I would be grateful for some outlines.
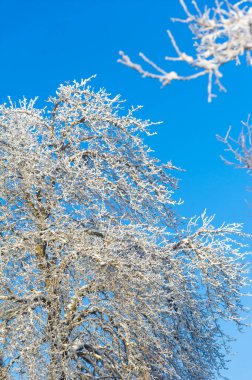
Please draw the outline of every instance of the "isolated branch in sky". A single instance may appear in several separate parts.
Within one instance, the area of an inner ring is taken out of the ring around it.
[[[225,364],[225,349],[228,339],[223,333],[221,321],[234,321],[239,329],[242,325],[241,312],[242,287],[247,283],[248,270],[241,226],[237,224],[224,224],[218,228],[213,227],[213,219],[203,214],[182,226],[174,212],[176,181],[170,172],[176,168],[169,162],[163,165],[143,142],[144,133],[151,134],[152,123],[136,118],[134,108],[123,114],[120,97],[111,98],[103,89],[95,93],[85,80],[61,86],[55,96],[50,98],[47,108],[37,109],[34,101],[23,100],[16,104],[0,105],[0,379],[56,380],[93,379],[189,379],[214,379]]]
[[[196,1],[192,1],[195,13],[192,13],[188,8],[185,0],[179,0],[186,14],[186,19],[171,19],[174,21],[187,24],[194,36],[195,55],[190,55],[183,51],[169,29],[167,32],[177,55],[176,57],[165,57],[166,60],[174,62],[182,61],[186,63],[194,69],[194,72],[188,75],[180,75],[176,70],[168,71],[160,67],[142,53],[138,55],[148,64],[152,70],[148,71],[139,64],[131,61],[130,57],[121,51],[120,53],[121,57],[118,61],[123,64],[134,69],[144,77],[148,77],[159,80],[164,87],[169,84],[174,80],[191,80],[204,75],[208,75],[208,101],[210,102],[214,96],[212,87],[214,81],[220,90],[226,90],[221,83],[222,74],[220,70],[223,65],[231,61],[235,61],[238,65],[240,62],[239,58],[246,53],[247,62],[250,66],[252,62],[250,53],[252,48],[252,8],[248,6],[252,1],[239,1],[233,4],[227,1],[215,1],[215,8],[208,8],[206,5],[203,11],[200,6]]]
[[[250,116],[246,122],[242,122],[243,125],[240,133],[237,139],[233,138],[231,135],[231,126],[228,130],[225,137],[217,136],[218,140],[222,142],[226,145],[225,151],[230,155],[231,153],[232,158],[226,157],[222,157],[225,163],[232,165],[240,169],[245,169],[250,175],[252,170],[252,126],[250,122]]]

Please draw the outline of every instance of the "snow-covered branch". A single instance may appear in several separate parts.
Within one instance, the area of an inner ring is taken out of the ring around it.
[[[251,174],[252,168],[252,126],[250,123],[250,116],[246,122],[242,122],[243,126],[239,135],[237,139],[233,138],[231,135],[231,126],[228,130],[225,137],[217,136],[218,140],[224,143],[226,147],[225,150],[230,156],[231,153],[232,158],[226,157],[221,157],[226,164],[233,165],[237,168],[247,170],[248,173]]]
[[[150,71],[146,70],[139,64],[133,62],[124,52],[120,52],[121,58],[117,61],[137,71],[144,77],[148,77],[159,80],[164,87],[169,84],[174,80],[190,80],[204,75],[208,75],[208,101],[210,102],[214,96],[212,86],[214,81],[221,90],[226,90],[221,83],[222,74],[220,70],[223,65],[231,61],[235,61],[238,65],[240,62],[240,57],[246,54],[247,62],[250,66],[252,62],[250,53],[252,48],[252,9],[249,5],[252,1],[239,1],[233,4],[227,1],[221,2],[217,0],[213,8],[206,7],[201,12],[200,7],[196,1],[192,1],[194,8],[194,12],[190,11],[185,0],[179,0],[182,7],[186,15],[186,19],[171,19],[174,21],[187,24],[194,36],[195,44],[195,55],[186,54],[179,46],[170,30],[167,31],[169,37],[177,56],[173,57],[165,57],[166,60],[174,62],[181,61],[187,64],[197,71],[188,75],[182,75],[173,70],[168,71],[160,67],[142,53],[140,53],[140,57],[153,69]]]

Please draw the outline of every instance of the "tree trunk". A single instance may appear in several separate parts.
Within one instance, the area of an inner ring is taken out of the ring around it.
[[[52,267],[55,262],[53,258],[49,259],[46,251],[47,247],[47,243],[44,241],[40,241],[36,248],[36,254],[38,261],[38,266],[42,273],[48,298],[47,307],[48,318],[47,323],[47,330],[46,332],[48,335],[50,347],[50,357],[49,376],[48,380],[65,380],[65,376],[64,371],[62,367],[62,357],[63,353],[62,336],[61,332],[59,331],[61,323],[61,307],[60,303],[57,279],[53,276],[53,272]]]

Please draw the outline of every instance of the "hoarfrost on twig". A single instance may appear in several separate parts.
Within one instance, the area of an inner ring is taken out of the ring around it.
[[[250,53],[252,48],[252,8],[248,6],[251,0],[245,1],[240,1],[233,4],[227,1],[221,2],[216,0],[214,8],[205,7],[202,12],[196,1],[192,1],[195,12],[192,14],[184,0],[179,0],[186,15],[186,19],[171,19],[174,21],[187,24],[194,35],[195,44],[195,55],[193,56],[186,53],[181,50],[170,30],[167,31],[168,35],[177,55],[174,57],[165,57],[166,60],[174,62],[181,61],[186,63],[197,71],[189,75],[181,75],[174,71],[168,71],[161,68],[148,58],[142,52],[138,55],[155,71],[149,71],[145,69],[139,64],[133,62],[128,55],[121,51],[119,53],[122,57],[117,61],[127,66],[134,69],[144,77],[148,77],[153,79],[157,79],[165,86],[176,80],[192,80],[204,75],[208,75],[208,100],[210,103],[214,96],[213,89],[213,80],[221,91],[226,91],[221,82],[222,74],[220,70],[223,65],[231,61],[235,61],[238,65],[240,62],[239,58],[246,53],[247,62],[250,66],[252,62]]]

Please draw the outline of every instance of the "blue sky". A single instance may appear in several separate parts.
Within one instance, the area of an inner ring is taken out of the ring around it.
[[[161,89],[159,83],[149,79],[143,79],[135,72],[117,63],[118,51],[123,50],[133,58],[138,59],[137,55],[140,50],[161,65],[172,69],[172,65],[164,61],[163,56],[174,54],[166,33],[167,28],[172,30],[183,50],[191,51],[191,35],[185,26],[172,23],[170,17],[183,16],[178,0],[4,0],[0,0],[0,10],[1,69],[0,74],[0,101],[4,103],[9,95],[16,100],[24,95],[29,98],[39,95],[41,102],[54,92],[60,83],[97,74],[97,78],[93,82],[94,88],[104,87],[114,95],[120,93],[127,101],[126,105],[143,105],[144,107],[139,116],[156,121],[163,121],[162,125],[157,127],[158,134],[147,141],[154,149],[156,155],[163,161],[172,160],[174,164],[184,168],[187,172],[177,174],[181,179],[178,195],[184,200],[184,205],[180,207],[180,213],[188,217],[200,213],[206,208],[209,214],[216,214],[216,223],[227,222],[243,222],[246,231],[251,233],[252,204],[252,194],[246,190],[251,184],[249,176],[243,171],[236,170],[224,164],[220,159],[224,146],[216,140],[216,134],[225,135],[227,128],[232,124],[234,136],[238,135],[243,120],[252,112],[251,97],[251,69],[244,62],[238,69],[233,63],[224,68],[223,84],[228,88],[228,94],[218,93],[218,97],[209,105],[206,92],[207,78],[203,77],[188,83],[174,82],[171,86]],[[252,380],[252,365],[251,354],[252,331],[247,330],[242,335],[231,329],[237,340],[232,349],[238,353],[232,360],[226,373],[230,380]],[[212,1],[200,0],[201,4],[211,4]],[[252,302],[248,299],[245,304],[252,306]]]

